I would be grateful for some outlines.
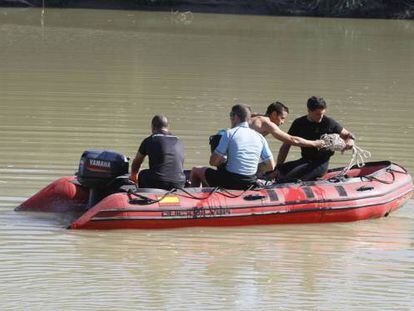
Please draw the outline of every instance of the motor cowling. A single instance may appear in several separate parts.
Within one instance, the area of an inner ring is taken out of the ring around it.
[[[77,175],[77,179],[82,186],[93,188],[105,188],[112,184],[116,178],[128,174],[129,163],[128,159],[125,155],[109,150],[85,150],[80,158],[79,169]]]

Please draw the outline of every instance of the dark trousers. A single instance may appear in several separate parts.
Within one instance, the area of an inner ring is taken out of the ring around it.
[[[216,169],[208,168],[205,172],[205,176],[206,180],[210,187],[222,187],[228,189],[240,190],[244,190],[256,184],[257,179],[256,175],[242,175],[234,173],[229,172],[224,168],[220,168]]]
[[[155,175],[148,169],[145,169],[140,171],[138,177],[138,184],[139,188],[157,188],[161,189],[170,190],[174,188],[183,188],[185,184],[185,181],[165,181],[157,179]]]
[[[307,181],[315,180],[320,177],[326,174],[327,170],[328,170],[329,160],[318,160],[312,161],[301,158],[297,160],[288,162],[282,164],[277,166],[276,170],[280,171],[279,172],[279,176],[277,181],[281,183],[288,182],[293,182],[298,180]]]

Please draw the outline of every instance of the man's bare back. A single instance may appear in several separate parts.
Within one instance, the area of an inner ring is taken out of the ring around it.
[[[250,127],[259,133],[264,136],[268,135],[271,131],[272,127],[272,123],[269,118],[263,115],[255,115],[255,116],[251,118],[249,125]],[[276,123],[273,125],[277,127]]]
[[[255,114],[251,119],[249,123],[250,127],[264,136],[270,134],[277,139],[281,141],[290,145],[302,147],[311,147],[322,148],[324,145],[323,141],[319,140],[313,141],[304,139],[300,137],[290,135],[279,128],[285,121],[288,115],[288,111],[287,107],[283,105],[281,111],[275,110],[271,111],[271,106],[275,104],[272,104],[268,107],[266,115],[261,115]]]

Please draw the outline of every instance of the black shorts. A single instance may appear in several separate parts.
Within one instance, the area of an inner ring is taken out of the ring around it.
[[[145,169],[145,170],[140,171],[138,177],[138,186],[141,188],[157,188],[161,189],[170,190],[174,188],[178,189],[179,188],[184,188],[185,182],[186,181],[168,181],[158,180],[152,173],[149,169]]]
[[[257,179],[256,175],[242,175],[234,173],[228,172],[226,169],[222,168],[216,170],[211,168],[207,168],[205,172],[205,176],[206,180],[210,187],[222,187],[227,189],[244,190],[256,184]]]
[[[283,183],[284,182],[293,182],[298,180],[307,181],[315,180],[320,177],[322,177],[328,171],[329,160],[318,160],[312,161],[301,158],[297,160],[284,163],[277,166],[275,170],[278,170],[280,174],[277,182]]]

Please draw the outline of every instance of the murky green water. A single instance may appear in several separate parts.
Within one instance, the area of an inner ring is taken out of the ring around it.
[[[149,132],[149,121],[154,114],[163,113],[169,117],[173,131],[181,137],[186,147],[186,168],[208,162],[207,136],[228,125],[228,109],[236,102],[247,103],[261,113],[271,101],[281,100],[291,108],[290,121],[305,113],[305,100],[312,95],[324,96],[329,105],[329,113],[359,137],[357,144],[373,153],[373,160],[393,160],[414,173],[414,108],[414,21],[291,18],[196,14],[182,22],[170,13],[148,13],[124,11],[48,10],[42,18],[40,9],[0,9],[0,280],[1,310],[101,310],[105,308],[112,310],[251,310],[413,310],[414,270],[414,201],[388,218],[354,223],[226,228],[198,228],[178,230],[90,232],[64,230],[67,219],[55,216],[13,212],[13,208],[29,196],[59,176],[73,174],[82,151],[89,148],[108,148],[133,156],[139,143]],[[351,155],[335,155],[331,166],[346,164]],[[280,143],[268,138],[276,155]],[[295,158],[299,152],[293,148],[290,158]]]

